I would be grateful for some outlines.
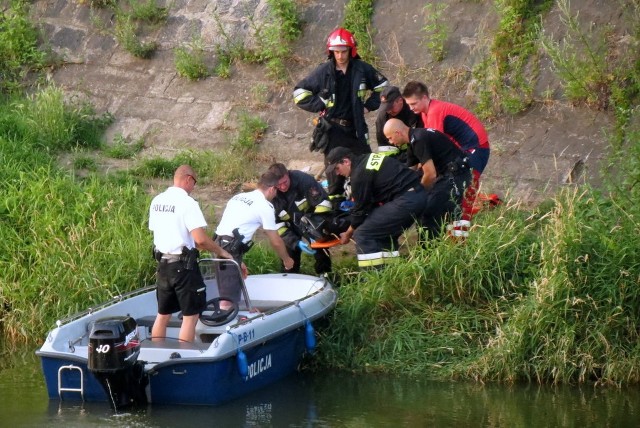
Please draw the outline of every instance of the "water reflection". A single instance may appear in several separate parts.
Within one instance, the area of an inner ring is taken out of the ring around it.
[[[169,406],[153,405],[125,412],[114,413],[107,403],[77,403],[48,400],[37,359],[31,353],[0,365],[0,411],[3,426],[34,427],[163,427],[192,426],[251,427],[539,427],[611,427],[633,426],[639,418],[640,395],[635,387],[622,390],[568,387],[556,388],[525,385],[510,386],[428,381],[423,379],[337,373],[296,374],[266,389],[219,407]]]

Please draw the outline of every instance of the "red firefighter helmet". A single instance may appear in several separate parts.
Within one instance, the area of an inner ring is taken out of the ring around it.
[[[327,40],[327,45],[326,50],[328,57],[332,54],[329,52],[338,48],[342,48],[346,47],[351,49],[351,57],[355,58],[357,55],[357,44],[351,32],[343,28],[338,28],[332,32],[329,36]]]

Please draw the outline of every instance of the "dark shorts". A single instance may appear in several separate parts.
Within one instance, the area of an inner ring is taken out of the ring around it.
[[[180,262],[168,263],[161,261],[158,265],[156,273],[158,309],[158,314],[171,314],[180,311],[187,316],[200,314],[204,308],[206,303],[206,288],[200,270],[198,266],[191,270],[184,269],[184,264]]]

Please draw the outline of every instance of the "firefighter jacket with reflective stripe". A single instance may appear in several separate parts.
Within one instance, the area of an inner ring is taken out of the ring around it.
[[[301,213],[310,212],[314,212],[331,209],[327,194],[323,187],[318,183],[312,175],[296,170],[289,170],[290,184],[289,189],[285,192],[278,191],[275,197],[272,201],[277,219],[280,222],[278,232],[289,248],[294,248],[300,239],[300,234],[296,227],[295,222],[301,217]]]
[[[352,58],[349,63],[352,84],[351,98],[353,118],[351,120],[355,127],[357,137],[363,143],[368,144],[368,128],[364,115],[365,108],[372,112],[380,107],[380,93],[389,83],[386,77],[369,64],[357,58]],[[332,112],[336,98],[336,69],[334,60],[330,59],[318,66],[310,75],[303,79],[295,86],[293,94],[296,105],[304,110],[311,112],[320,112],[326,110],[326,117],[332,118]]]
[[[391,201],[413,188],[421,188],[420,179],[417,173],[411,170],[395,158],[376,153],[361,155],[356,155],[352,158],[350,179],[354,206],[351,211],[351,224],[354,229],[363,223],[368,213],[377,206]]]

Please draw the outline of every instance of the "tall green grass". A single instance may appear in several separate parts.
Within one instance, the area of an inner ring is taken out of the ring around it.
[[[0,13],[0,94],[21,91],[25,86],[30,73],[39,71],[46,64],[47,56],[44,51],[38,50],[38,39],[39,33],[29,19],[28,14],[28,1],[11,1]]]
[[[152,279],[153,267],[150,252],[150,237],[146,224],[149,196],[133,181],[123,182],[92,176],[82,179],[60,169],[54,159],[60,151],[80,146],[92,147],[100,143],[94,138],[105,123],[100,116],[84,114],[89,110],[65,103],[58,88],[45,88],[29,98],[0,103],[0,160],[3,165],[0,175],[0,250],[5,256],[0,261],[0,327],[8,341],[15,343],[33,343],[41,339],[43,333],[59,318],[145,284]]]
[[[269,124],[262,119],[242,110],[237,117],[237,125],[236,133],[231,137],[227,148],[220,150],[214,150],[198,151],[186,150],[179,153],[172,158],[158,156],[142,160],[132,171],[134,175],[145,178],[171,178],[176,168],[183,164],[190,164],[198,172],[199,180],[203,183],[212,183],[235,188],[238,184],[255,179],[255,170],[260,168],[264,164],[273,161],[259,155],[258,146]]]
[[[477,217],[469,239],[463,245],[443,239],[431,243],[425,248],[410,248],[405,260],[382,271],[364,272],[340,287],[340,302],[333,315],[331,328],[323,330],[321,364],[354,371],[374,371],[430,374],[434,378],[460,377],[486,381],[561,383],[594,382],[604,384],[636,383],[640,381],[640,347],[638,343],[640,327],[640,249],[636,242],[640,231],[640,208],[636,202],[640,186],[623,186],[624,193],[603,193],[585,186],[564,189],[549,202],[530,212],[510,204]],[[619,159],[618,164],[638,184],[638,159]],[[640,146],[636,139],[628,141],[636,154]]]

